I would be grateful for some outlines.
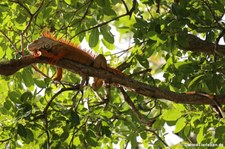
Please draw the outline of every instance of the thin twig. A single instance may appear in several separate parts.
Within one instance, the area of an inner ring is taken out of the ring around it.
[[[4,36],[10,43],[13,47],[16,52],[18,53],[19,51],[16,47],[16,46],[8,36],[1,30],[0,31]]]
[[[0,143],[3,143],[8,141],[12,139],[13,138],[7,138],[9,139],[0,140]]]
[[[84,19],[86,16],[87,15],[92,3],[93,3],[93,0],[91,0],[89,3],[89,4],[86,9],[83,15],[79,21],[81,23]]]
[[[18,1],[12,0],[9,2],[13,2],[18,4],[28,12],[31,17],[32,14],[28,8],[24,5],[23,6],[23,2],[22,4],[19,0],[16,0]]]
[[[158,135],[159,134],[155,132],[155,130],[150,129],[146,129],[146,130],[151,132],[164,144],[167,148],[168,146],[168,144]]]
[[[35,71],[39,73],[46,78],[51,78],[43,72],[38,68],[36,67],[38,66],[32,65],[32,69],[33,67]]]
[[[125,2],[124,0],[121,0],[125,8],[127,13],[129,13],[129,11],[128,7]]]

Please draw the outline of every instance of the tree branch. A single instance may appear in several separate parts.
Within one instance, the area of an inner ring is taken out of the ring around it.
[[[166,90],[161,89],[157,87],[146,84],[135,80],[126,76],[117,75],[102,69],[95,68],[90,66],[80,64],[69,60],[63,59],[59,61],[58,60],[57,66],[64,68],[72,72],[77,73],[83,75],[97,77],[106,80],[111,83],[120,85],[125,87],[130,90],[142,95],[153,98],[160,99],[164,99],[172,101],[176,103],[189,104],[205,104],[216,105],[214,100],[215,98],[217,102],[221,104],[225,104],[225,95],[222,95],[210,96],[210,99],[208,96],[200,94],[193,94],[177,93]],[[34,63],[47,63],[50,61],[46,58],[41,57],[39,58],[34,58],[31,56],[27,56],[17,60],[13,60],[6,62],[1,62],[0,65],[0,74],[6,76],[11,75],[18,71],[18,70],[27,66]]]
[[[205,41],[199,38],[194,35],[188,34],[188,40],[189,46],[187,47],[185,47],[181,45],[179,45],[179,48],[186,51],[201,52],[208,54],[213,54],[215,51],[215,44],[207,41]],[[225,55],[225,45],[218,45],[216,49],[218,53],[219,53],[223,55]]]

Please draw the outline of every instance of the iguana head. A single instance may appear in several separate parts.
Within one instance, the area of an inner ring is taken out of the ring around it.
[[[43,49],[46,50],[50,49],[54,46],[60,43],[49,38],[43,36],[34,41],[29,44],[28,45],[27,47],[28,49],[33,55],[38,57],[41,56],[41,51],[39,50]]]

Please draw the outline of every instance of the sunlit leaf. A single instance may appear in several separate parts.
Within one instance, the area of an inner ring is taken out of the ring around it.
[[[176,125],[174,132],[175,133],[177,133],[181,131],[186,125],[186,119],[183,117],[181,117],[181,118],[177,120]]]
[[[34,82],[33,77],[30,71],[28,70],[24,70],[22,73],[22,75],[24,82],[27,87],[29,87],[33,86]]]
[[[64,0],[66,3],[71,4],[71,0]]]
[[[2,58],[5,54],[5,53],[0,45],[0,58]]]
[[[162,118],[167,121],[174,121],[181,117],[182,115],[182,114],[179,110],[175,109],[170,109],[172,110],[165,110],[162,115]]]
[[[196,137],[198,143],[201,143],[204,138],[204,126],[202,126],[202,128],[201,126],[197,135],[197,139]]]
[[[99,38],[99,33],[98,29],[93,29],[91,32],[89,39],[89,45],[90,47],[94,47],[98,44]]]
[[[104,26],[100,28],[100,30],[105,40],[110,43],[114,43],[114,37],[112,33],[111,33],[109,29],[111,28],[105,26],[104,28]]]

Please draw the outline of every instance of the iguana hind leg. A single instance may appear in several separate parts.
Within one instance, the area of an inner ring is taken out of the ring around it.
[[[97,68],[101,68],[106,69],[107,67],[107,62],[105,58],[102,54],[99,54],[95,59],[93,65],[93,67]]]
[[[97,68],[101,68],[106,70],[107,66],[107,62],[105,58],[102,54],[99,54],[94,61],[93,66],[93,67]],[[95,78],[94,79],[94,84],[93,82],[92,86],[94,90],[98,90],[103,84],[103,79]]]

